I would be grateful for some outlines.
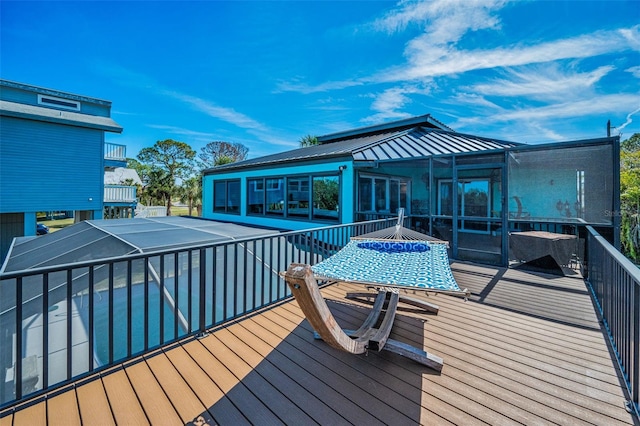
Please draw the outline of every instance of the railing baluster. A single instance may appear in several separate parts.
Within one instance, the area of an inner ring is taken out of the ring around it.
[[[187,299],[188,321],[189,327],[186,334],[190,334],[193,330],[192,305],[192,296],[193,298],[192,289],[192,250],[187,251]]]
[[[43,297],[42,302],[43,312],[42,316],[43,318],[43,339],[42,343],[43,347],[42,354],[43,352],[43,361],[42,384],[42,389],[48,388],[49,364],[49,347],[48,343],[49,339],[49,311],[48,307],[49,301],[49,273],[43,273]]]
[[[150,270],[149,266],[150,258],[146,257],[143,258],[144,264],[144,275],[143,279],[144,291],[144,349],[146,352],[149,348],[149,340],[150,324],[149,311],[150,307],[149,292],[149,276]]]
[[[204,335],[206,328],[206,249],[199,249],[199,298],[198,302],[199,310],[199,325],[198,329],[199,335]]]
[[[229,245],[223,245],[224,250],[223,255],[223,276],[222,280],[223,290],[223,320],[228,320],[228,311],[227,307],[228,301],[228,287],[227,282],[228,282],[227,278],[228,266],[227,268],[228,258],[227,253]]]
[[[70,380],[72,376],[72,359],[73,361],[72,344],[72,289],[73,285],[72,274],[72,269],[68,269],[67,272],[66,303],[67,312],[66,313],[66,341],[67,361],[66,370],[67,374],[66,376],[67,380]]]
[[[217,324],[217,319],[216,321],[218,311],[217,304],[218,292],[217,283],[217,256],[218,246],[215,246],[209,249],[212,251],[212,269],[211,273],[212,279],[212,294],[211,298],[212,302],[212,319],[211,324]]]
[[[114,263],[110,261],[108,269],[108,314],[109,318],[108,323],[108,338],[109,342],[108,357],[108,362],[109,364],[113,363],[114,359],[114,349],[115,345],[114,338],[114,333],[113,329],[114,325]]]
[[[14,382],[16,399],[21,399],[23,395],[22,394],[22,361],[24,357],[23,350],[23,341],[22,320],[23,312],[22,277],[16,277],[16,318],[15,322],[16,326],[16,355],[14,371]]]
[[[165,279],[165,275],[164,254],[159,254],[160,262],[160,267],[158,289],[159,287],[159,339],[160,345],[164,344],[164,301]]]
[[[132,331],[133,313],[132,304],[132,262],[133,261],[129,260],[126,265],[127,266],[126,281],[126,285],[127,303],[126,307],[127,311],[127,358],[131,357],[132,353],[133,340]]]
[[[179,268],[178,259],[178,252],[173,252],[174,260],[174,319],[174,325],[173,329],[174,333],[174,339],[177,339],[179,336],[179,332],[178,328],[179,322],[179,281],[178,266]]]
[[[244,312],[242,313],[249,311],[248,299],[249,301],[248,288],[248,247],[249,241],[248,243],[243,244],[243,248],[244,254],[242,270],[243,270],[243,290]]]
[[[89,315],[88,336],[88,370],[89,372],[93,371],[94,367],[94,340],[95,332],[94,328],[95,324],[94,311],[94,266],[89,266],[89,278],[88,289],[89,293],[88,298],[88,311]]]
[[[630,380],[632,387],[632,398],[636,406],[637,411],[640,411],[640,350],[640,284],[635,281],[633,289],[633,302],[632,306],[634,307],[633,318],[633,350],[634,358],[632,363],[630,363],[631,367],[631,373]]]

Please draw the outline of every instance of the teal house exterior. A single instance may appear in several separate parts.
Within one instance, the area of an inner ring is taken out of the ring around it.
[[[14,237],[36,235],[37,213],[56,211],[73,212],[76,221],[103,218],[105,193],[104,172],[110,168],[126,166],[124,146],[105,143],[105,132],[121,133],[122,129],[111,117],[111,102],[89,97],[0,79],[0,258],[4,258]],[[132,199],[135,205],[135,191]]]
[[[356,129],[319,137],[320,144],[208,169],[203,172],[203,216],[210,219],[287,230],[295,230],[395,216],[402,207],[409,216],[412,228],[449,241],[452,258],[506,266],[512,258],[509,235],[514,232],[537,231],[574,235],[579,245],[586,225],[591,225],[619,248],[619,217],[611,212],[619,211],[619,137],[612,137],[534,145],[457,133],[428,114],[385,124]],[[580,246],[572,250],[579,255]]]

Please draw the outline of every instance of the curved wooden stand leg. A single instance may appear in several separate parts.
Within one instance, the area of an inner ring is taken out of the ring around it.
[[[363,354],[369,349],[370,342],[375,345],[375,350],[381,350],[388,338],[395,315],[395,308],[386,310],[383,326],[379,329],[373,328],[377,322],[386,298],[386,292],[381,292],[378,296],[371,312],[360,328],[351,336],[347,335],[337,323],[320,292],[316,281],[310,266],[303,264],[291,264],[283,276],[308,321],[324,341],[332,347],[354,354]],[[395,304],[397,306],[397,294]]]
[[[316,332],[316,338],[320,338],[334,348],[354,354],[361,354],[371,350],[379,351],[383,349],[402,355],[438,371],[442,369],[442,359],[412,346],[389,338],[395,317],[399,296],[398,292],[388,292],[383,290],[378,293],[372,309],[367,318],[359,329],[354,331],[345,331],[337,323],[320,292],[317,283],[310,266],[303,264],[291,264],[283,276],[303,313]],[[386,312],[379,328],[374,328],[378,320],[387,298],[388,302]]]

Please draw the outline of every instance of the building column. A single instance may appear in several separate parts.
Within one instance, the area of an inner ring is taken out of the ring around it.
[[[24,236],[35,236],[36,234],[37,215],[36,212],[24,212]]]

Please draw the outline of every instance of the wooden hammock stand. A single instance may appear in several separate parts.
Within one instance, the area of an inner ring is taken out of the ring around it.
[[[440,372],[443,366],[443,360],[439,357],[428,353],[423,350],[402,342],[388,338],[395,318],[398,302],[402,301],[422,308],[431,312],[437,312],[438,306],[413,298],[401,295],[397,289],[379,288],[372,309],[360,328],[356,330],[343,330],[333,316],[319,290],[317,282],[310,265],[292,263],[283,276],[296,300],[307,319],[321,339],[334,348],[353,354],[362,354],[368,351],[377,351],[386,350],[411,359]],[[350,297],[371,297],[372,293],[351,293]],[[375,327],[386,304],[386,308],[383,319],[378,328]]]

